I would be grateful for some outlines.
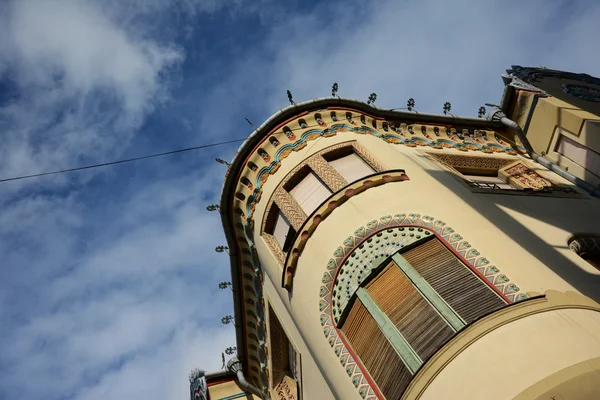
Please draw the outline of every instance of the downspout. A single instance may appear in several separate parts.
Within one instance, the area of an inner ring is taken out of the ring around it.
[[[230,372],[234,372],[236,374],[239,384],[243,390],[251,393],[259,397],[263,400],[271,400],[269,396],[265,393],[261,391],[255,386],[247,381],[244,375],[242,364],[237,357],[234,357],[229,360],[227,364],[227,368]]]
[[[526,150],[529,156],[535,161],[576,185],[585,190],[593,196],[600,198],[600,189],[585,181],[573,175],[547,159],[539,155],[535,152],[520,126],[514,121],[508,118],[500,108],[493,108],[487,118],[493,123],[499,123],[511,129],[517,136]]]

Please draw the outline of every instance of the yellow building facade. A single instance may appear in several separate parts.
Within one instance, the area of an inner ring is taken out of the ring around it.
[[[508,85],[500,108],[490,108],[488,117],[472,118],[383,110],[356,100],[325,98],[292,105],[273,115],[245,141],[231,163],[225,181],[220,209],[230,251],[238,356],[230,361],[230,374],[208,376],[206,391],[197,384],[191,390],[192,398],[349,399],[600,399],[600,272],[598,268],[600,207],[592,161],[580,157],[568,164],[555,136],[563,134],[595,153],[598,149],[594,134],[600,114],[581,107],[581,98],[569,104],[514,73],[504,78]],[[600,86],[578,81],[578,85],[588,87],[587,96]],[[531,97],[541,94],[534,105]]]

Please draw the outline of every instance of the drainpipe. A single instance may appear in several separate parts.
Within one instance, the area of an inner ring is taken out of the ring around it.
[[[239,385],[241,386],[244,391],[247,391],[259,397],[263,400],[271,400],[269,396],[265,393],[261,391],[255,386],[247,381],[244,375],[242,364],[237,357],[233,357],[228,361],[227,365],[227,369],[231,372],[236,373],[238,380]]]
[[[552,162],[536,153],[519,125],[514,121],[508,118],[500,108],[493,108],[487,118],[494,123],[499,123],[511,129],[517,136],[526,150],[529,156],[535,161],[576,185],[585,190],[593,196],[600,198],[600,189],[581,179],[571,174]]]

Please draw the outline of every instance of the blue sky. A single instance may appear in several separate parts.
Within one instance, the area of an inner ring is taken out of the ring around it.
[[[600,5],[595,2],[525,1],[354,1],[313,2],[262,0],[127,0],[19,1],[0,3],[0,178],[70,167],[244,137],[251,133],[244,116],[258,125],[287,103],[286,90],[291,90],[297,102],[329,95],[332,82],[339,82],[341,96],[366,100],[371,91],[379,94],[376,105],[386,108],[404,107],[408,97],[415,97],[417,111],[441,112],[444,101],[451,101],[453,113],[474,117],[482,103],[499,101],[502,90],[501,73],[512,64],[539,65],[600,76]],[[226,255],[214,253],[215,246],[225,244],[217,214],[205,211],[206,205],[217,202],[225,170],[214,158],[231,159],[238,145],[231,145],[107,168],[0,184],[0,399],[187,399],[187,374],[192,367],[219,370],[221,351],[236,344],[233,328],[220,324],[221,317],[232,312],[230,292],[218,290],[217,283],[230,277]]]

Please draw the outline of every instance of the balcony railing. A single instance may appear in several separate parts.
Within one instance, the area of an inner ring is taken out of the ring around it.
[[[494,182],[472,181],[465,182],[471,187],[476,189],[480,189],[488,191],[509,192],[513,192],[518,191],[527,194],[578,194],[578,192],[570,187],[566,186],[547,186],[540,189],[521,189],[514,187],[501,186]]]

